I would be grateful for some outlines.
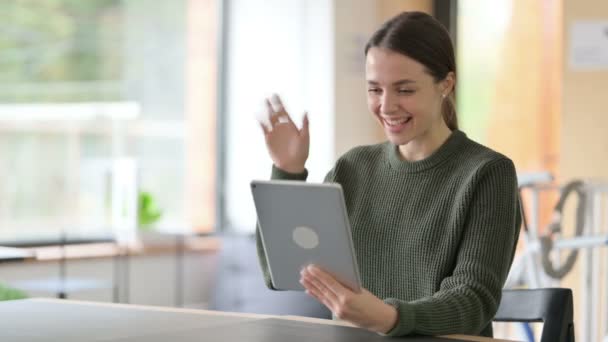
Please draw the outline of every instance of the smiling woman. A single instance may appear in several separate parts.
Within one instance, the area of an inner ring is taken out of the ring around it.
[[[394,144],[399,146],[403,158],[412,161],[424,159],[443,142],[450,133],[450,129],[457,129],[457,124],[454,112],[449,110],[454,106],[445,106],[449,108],[442,112],[442,107],[447,95],[454,89],[454,71],[448,72],[445,78],[436,82],[428,72],[424,65],[411,58],[387,48],[377,47],[371,47],[367,52],[366,72],[368,79],[368,103],[369,109],[383,126],[388,139]],[[435,140],[425,145],[424,140]],[[407,144],[413,140],[413,144]]]
[[[413,334],[436,335],[453,334],[492,335],[491,320],[497,310],[502,288],[512,261],[521,221],[519,210],[515,167],[509,158],[471,140],[458,127],[452,99],[456,80],[454,51],[448,32],[437,20],[422,12],[404,12],[388,21],[374,33],[365,48],[368,109],[383,128],[387,141],[380,144],[357,147],[342,155],[324,179],[342,185],[352,232],[352,236],[364,289],[356,292],[336,280],[334,276],[312,265],[303,268],[301,282],[307,293],[329,308],[337,317],[378,333],[396,336]],[[308,118],[299,130],[293,122],[279,123],[279,117],[290,116],[284,107],[268,105],[271,127],[263,127],[266,145],[273,162],[272,179],[305,180],[309,174],[305,166],[309,149]],[[258,233],[258,254],[268,288],[273,288],[260,238]]]
[[[413,19],[405,16],[395,18],[393,22],[377,31],[372,37],[365,48],[367,58],[366,67],[366,75],[368,82],[368,108],[381,122],[390,141],[399,146],[403,158],[410,160],[419,160],[426,157],[442,143],[452,130],[459,129],[453,101],[456,67],[453,47],[447,31],[439,24],[425,23],[421,18],[429,16],[421,15],[419,25],[402,24]],[[430,31],[424,41],[416,38],[420,30]],[[424,139],[434,140],[425,148]],[[414,145],[407,143],[415,139]],[[413,154],[412,148],[420,154]]]

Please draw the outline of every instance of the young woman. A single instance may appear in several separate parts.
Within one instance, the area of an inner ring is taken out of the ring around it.
[[[492,336],[491,322],[501,298],[501,291],[512,262],[520,225],[516,172],[510,159],[469,139],[458,127],[453,101],[456,78],[455,56],[449,34],[441,24],[430,16],[419,12],[405,12],[386,22],[370,39],[365,49],[368,108],[384,130],[388,142],[354,148],[341,157],[326,177],[326,182],[338,182],[343,188],[364,290],[356,293],[339,283],[331,275],[312,265],[302,270],[301,282],[308,293],[329,308],[336,317],[379,333],[394,336],[413,334],[436,335],[453,333]],[[309,127],[306,115],[301,130],[295,126],[282,106],[273,106],[267,101],[272,128],[262,125],[268,149],[274,163],[272,171],[272,179],[306,180],[307,175],[305,167],[309,148]],[[272,287],[258,233],[258,253],[268,287]]]

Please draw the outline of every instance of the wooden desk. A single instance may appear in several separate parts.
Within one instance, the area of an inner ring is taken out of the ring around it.
[[[349,323],[293,316],[275,316],[255,314],[248,314],[176,308],[155,307],[120,304],[98,303],[53,299],[29,299],[23,300],[0,302],[0,340],[17,342],[56,341],[68,342],[73,341],[121,341],[125,342],[184,341],[226,342],[239,341],[317,341],[422,341],[419,339],[390,339],[362,330],[350,328]],[[450,340],[459,341],[497,342],[502,340],[478,337],[450,336],[441,340],[446,342]]]

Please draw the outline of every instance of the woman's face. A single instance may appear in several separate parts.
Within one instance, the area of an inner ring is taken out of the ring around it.
[[[369,49],[366,58],[367,100],[369,109],[380,122],[389,141],[396,145],[404,145],[414,140],[423,139],[436,129],[442,129],[445,124],[441,114],[441,107],[444,95],[449,93],[453,84],[453,78],[452,74],[440,82],[435,82],[432,76],[425,71],[425,67],[420,63],[402,54],[386,49],[374,47]]]

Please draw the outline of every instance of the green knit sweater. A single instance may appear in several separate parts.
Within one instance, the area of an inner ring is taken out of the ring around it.
[[[414,162],[402,161],[397,147],[389,142],[355,148],[343,155],[326,177],[326,182],[338,182],[343,188],[358,263],[364,287],[387,303],[396,307],[398,312],[398,323],[387,335],[396,336],[412,334],[434,335],[461,334],[492,336],[491,322],[501,298],[501,292],[512,261],[521,223],[515,167],[510,159],[469,139],[462,131],[453,132],[444,144],[428,158]],[[305,180],[308,173],[290,174],[273,166],[272,179]],[[258,254],[268,288],[272,286],[260,238],[257,232]]]

